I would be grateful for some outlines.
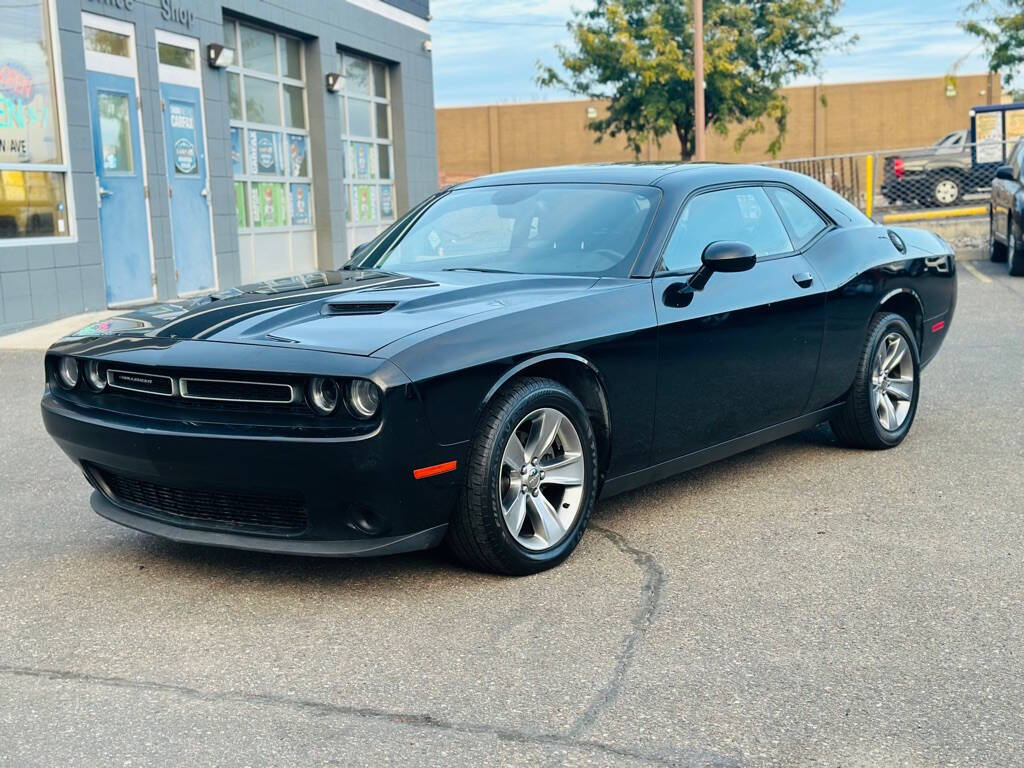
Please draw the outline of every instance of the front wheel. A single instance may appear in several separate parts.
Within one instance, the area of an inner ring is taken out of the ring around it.
[[[839,442],[850,447],[884,449],[896,446],[905,438],[914,420],[919,395],[920,361],[918,346],[912,329],[902,316],[891,313],[879,313],[871,322],[854,381],[843,409],[829,422]]]
[[[455,556],[469,567],[511,575],[526,575],[554,567],[567,558],[580,541],[596,500],[598,459],[595,436],[585,408],[570,390],[551,380],[531,377],[517,380],[495,396],[483,416],[471,445],[466,480],[458,507],[450,523],[446,542]]]

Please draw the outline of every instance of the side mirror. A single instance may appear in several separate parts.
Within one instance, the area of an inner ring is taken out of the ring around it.
[[[997,168],[995,175],[996,179],[1009,180],[1014,180],[1014,175],[1012,167],[1008,165],[1002,165]]]
[[[702,290],[714,272],[732,273],[746,271],[752,269],[756,263],[756,254],[750,246],[742,242],[736,241],[715,241],[706,246],[701,257],[702,265],[689,281],[688,286],[694,290]]]

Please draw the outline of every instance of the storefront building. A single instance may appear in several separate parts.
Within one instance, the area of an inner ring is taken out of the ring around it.
[[[0,34],[0,333],[84,311],[130,306],[194,296],[237,285],[343,265],[353,247],[373,237],[438,185],[427,0],[21,0],[4,8]]]

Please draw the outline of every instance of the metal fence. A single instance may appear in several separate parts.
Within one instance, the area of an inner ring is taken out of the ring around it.
[[[892,221],[920,217],[987,214],[992,181],[999,166],[1007,163],[1016,141],[989,141],[976,144],[953,141],[947,144],[940,143],[933,146],[786,160],[766,163],[810,176],[834,190],[874,219]]]

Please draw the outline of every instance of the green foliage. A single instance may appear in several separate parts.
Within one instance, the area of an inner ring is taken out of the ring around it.
[[[588,124],[599,137],[624,135],[627,144],[638,157],[649,136],[658,142],[671,131],[679,139],[682,159],[692,157],[694,145],[692,7],[680,0],[597,0],[592,10],[578,11],[568,25],[574,39],[573,47],[557,46],[561,69],[539,63],[539,85],[562,88],[576,95],[611,101],[607,115]],[[735,143],[737,148],[752,134],[766,132],[766,123],[773,123],[777,132],[768,149],[773,156],[781,149],[789,107],[777,90],[796,76],[819,73],[820,59],[825,52],[851,44],[856,38],[843,39],[844,31],[833,22],[841,0],[704,0],[706,128],[725,135],[733,124],[740,127]]]
[[[961,23],[961,27],[981,40],[989,57],[989,71],[1002,73],[1003,82],[1008,87],[1013,84],[1018,70],[1024,59],[1024,0],[974,0],[965,7],[969,18]]]

